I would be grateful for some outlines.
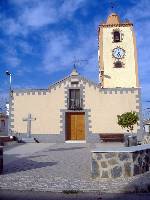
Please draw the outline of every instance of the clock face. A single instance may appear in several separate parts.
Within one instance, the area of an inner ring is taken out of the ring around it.
[[[123,57],[125,54],[125,50],[121,48],[117,47],[118,48],[113,49],[112,53],[115,58],[119,59],[123,58]]]

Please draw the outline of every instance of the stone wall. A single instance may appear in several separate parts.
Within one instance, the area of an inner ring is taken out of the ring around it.
[[[92,169],[91,167],[92,173],[92,177],[95,178],[111,178],[126,177],[130,177],[134,176],[138,174],[141,174],[147,171],[149,171],[150,161],[150,147],[149,149],[137,150],[138,151],[128,152],[92,152]],[[128,148],[130,147],[125,147]]]

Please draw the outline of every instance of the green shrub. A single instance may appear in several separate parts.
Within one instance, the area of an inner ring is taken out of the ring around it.
[[[138,124],[139,118],[137,113],[134,111],[130,111],[132,112],[128,112],[121,114],[123,115],[117,115],[118,121],[118,125],[119,125],[123,128],[127,128],[128,133],[130,130],[132,134],[134,127],[135,124],[139,125]]]

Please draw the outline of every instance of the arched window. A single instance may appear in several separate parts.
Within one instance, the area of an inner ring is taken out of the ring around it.
[[[114,31],[114,42],[120,42],[120,32],[118,31]]]
[[[118,61],[117,61],[114,63],[114,67],[117,68],[122,68],[123,67],[122,62]]]

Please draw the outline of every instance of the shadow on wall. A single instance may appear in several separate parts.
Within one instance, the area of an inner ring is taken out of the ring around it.
[[[124,186],[124,191],[127,192],[142,193],[149,193],[150,191],[150,172],[145,172],[145,173],[138,175],[134,176],[133,182],[132,179],[125,188]]]
[[[98,199],[102,199],[109,200],[113,199],[114,200],[146,200],[150,199],[150,172],[146,172],[146,173],[134,176],[135,177],[125,178],[118,178],[112,179],[100,178],[100,185],[99,196],[96,198]],[[105,186],[101,188],[101,184]],[[105,196],[104,194],[106,194],[106,198]],[[103,182],[101,181],[102,179],[103,181]],[[106,189],[105,187],[106,184]]]
[[[123,186],[120,191],[118,189],[116,184],[116,189],[114,186],[114,188],[107,196],[107,193],[105,198],[103,194],[105,193],[101,192],[99,193],[99,197],[98,199],[112,200],[110,199],[118,200],[149,200],[150,198],[150,172],[146,172],[146,173],[139,175],[135,176],[133,180],[131,178],[126,185],[127,186]],[[111,182],[117,182],[121,184],[119,185],[122,185],[122,181],[125,181],[120,179],[116,178],[118,179],[115,179]],[[115,184],[115,183],[111,183],[110,185],[110,189],[112,184]],[[114,190],[114,194],[113,192]],[[127,182],[127,179],[126,180]]]

